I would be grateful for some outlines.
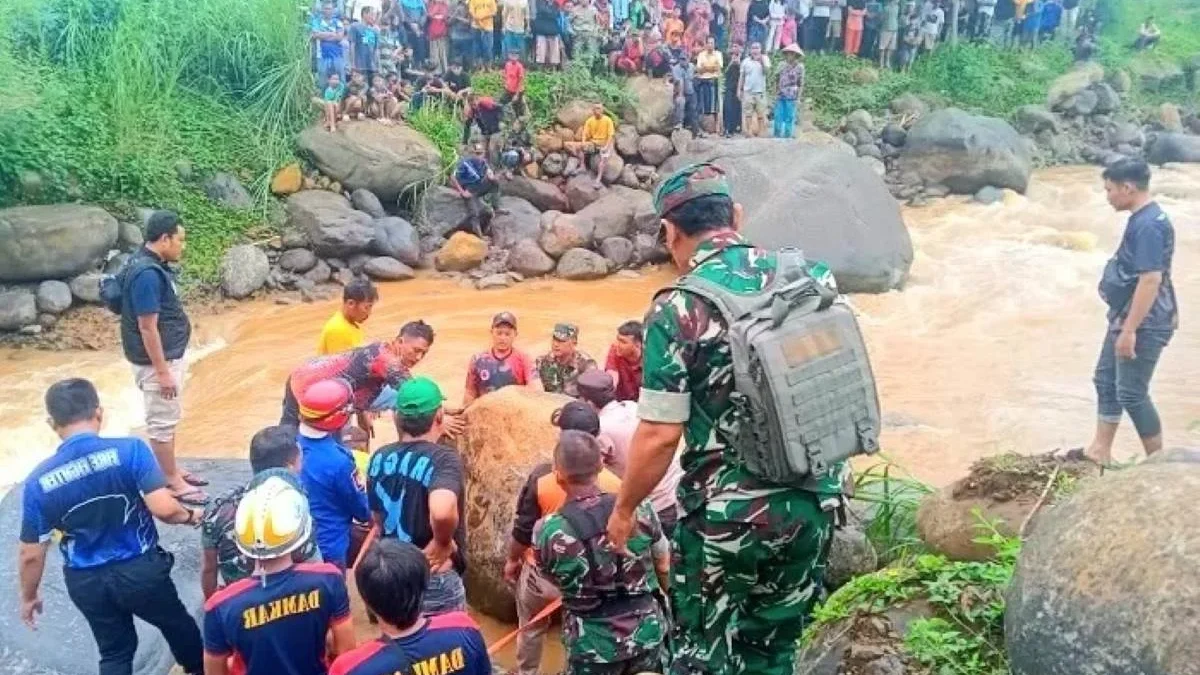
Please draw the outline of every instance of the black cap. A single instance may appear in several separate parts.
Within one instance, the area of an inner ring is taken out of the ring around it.
[[[576,430],[585,432],[595,436],[599,434],[600,428],[600,422],[597,412],[588,404],[581,401],[571,401],[553,413],[551,420],[553,424],[563,430]]]
[[[514,314],[508,311],[504,311],[497,314],[493,317],[491,325],[493,328],[502,325],[507,325],[514,329],[517,329],[517,320]]]

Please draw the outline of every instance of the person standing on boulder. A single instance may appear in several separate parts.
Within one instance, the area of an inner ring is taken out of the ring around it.
[[[1108,202],[1115,210],[1131,212],[1117,252],[1105,266],[1099,285],[1099,293],[1108,306],[1107,325],[1094,379],[1098,402],[1098,420],[1094,438],[1086,449],[1069,453],[1077,458],[1080,454],[1100,464],[1111,462],[1113,442],[1123,413],[1128,414],[1135,427],[1147,456],[1163,448],[1161,420],[1149,395],[1150,382],[1159,359],[1178,326],[1178,306],[1171,273],[1175,244],[1175,231],[1169,218],[1149,193],[1151,175],[1148,165],[1141,159],[1126,158],[1109,165],[1102,173]]]
[[[552,336],[551,351],[537,358],[535,364],[535,371],[545,391],[553,393],[561,393],[573,397],[578,395],[577,378],[584,372],[597,366],[595,360],[584,352],[578,349],[578,326],[568,323],[559,323],[554,326]]]
[[[741,83],[741,61],[742,47],[738,42],[730,46],[730,58],[724,69],[723,102],[721,113],[723,120],[723,129],[725,138],[741,133],[743,118],[740,83]]]
[[[758,137],[764,132],[766,125],[767,104],[766,99],[767,86],[766,79],[770,67],[770,60],[762,51],[762,46],[756,42],[751,44],[749,54],[741,63],[740,76],[738,89],[744,117],[744,132],[751,137]]]
[[[777,98],[774,110],[773,133],[774,138],[793,138],[798,121],[798,111],[805,83],[805,68],[803,62],[804,55],[801,49],[794,44],[782,49],[786,61],[778,72]]]
[[[136,386],[143,393],[147,434],[159,466],[173,495],[185,504],[201,506],[208,500],[201,488],[208,482],[178,467],[176,460],[176,430],[183,414],[181,398],[186,372],[185,353],[190,340],[191,325],[178,294],[174,273],[167,264],[180,261],[185,248],[186,232],[177,215],[170,211],[155,211],[147,221],[145,236],[145,245],[135,253],[119,276],[121,288],[121,309],[120,332],[125,357],[132,364]]]
[[[534,384],[538,379],[533,360],[523,351],[516,348],[513,343],[517,335],[517,318],[510,312],[501,312],[493,317],[491,327],[491,347],[487,350],[473,355],[470,360],[464,389],[463,408],[467,407],[478,397],[506,386]]]
[[[180,598],[170,575],[175,558],[160,547],[154,519],[171,524],[198,525],[202,512],[183,507],[172,495],[168,483],[148,445],[138,438],[100,437],[104,416],[95,387],[85,379],[65,379],[54,384],[46,391],[45,404],[51,426],[62,441],[54,455],[42,462],[30,473],[23,486],[19,553],[20,617],[32,629],[44,606],[39,594],[48,548],[56,531],[63,535],[60,543],[66,592],[89,624],[100,655],[100,675],[131,675],[138,640],[133,621],[135,615],[161,631],[176,662],[190,675],[203,674],[202,634]]]
[[[796,643],[820,588],[834,523],[834,512],[843,506],[842,486],[848,466],[838,462],[825,473],[808,477],[802,485],[771,483],[751,473],[739,456],[736,441],[747,420],[733,396],[735,385],[728,326],[716,306],[691,291],[674,289],[658,294],[647,315],[643,383],[638,409],[640,421],[633,438],[621,491],[606,530],[610,546],[622,551],[635,530],[635,513],[667,473],[682,435],[685,445],[679,458],[684,472],[677,492],[681,516],[675,532],[672,595],[675,619],[673,675],[718,674],[792,675]],[[779,257],[755,246],[739,233],[743,220],[743,208],[732,200],[728,180],[720,167],[705,163],[681,168],[661,182],[654,200],[664,231],[665,243],[678,270],[735,292],[754,293],[773,283]]]
[[[488,204],[483,200],[493,201],[499,186],[494,172],[488,162],[484,143],[476,142],[472,147],[471,154],[461,159],[450,179],[450,184],[458,193],[466,203],[470,225],[474,234],[479,237],[484,237],[484,220],[490,220],[495,210],[493,204]]]

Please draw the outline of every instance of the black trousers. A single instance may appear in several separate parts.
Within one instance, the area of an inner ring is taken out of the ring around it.
[[[162,632],[176,661],[186,673],[198,675],[203,672],[203,645],[200,630],[180,600],[170,574],[175,557],[157,548],[137,558],[96,568],[77,570],[65,568],[64,575],[68,595],[87,620],[100,651],[99,675],[131,675],[138,641],[133,620],[135,616],[154,626]]]

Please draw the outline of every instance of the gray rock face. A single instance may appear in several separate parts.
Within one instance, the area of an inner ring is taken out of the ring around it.
[[[501,194],[515,197],[525,200],[541,211],[569,211],[570,207],[566,194],[558,187],[550,182],[522,176],[515,176],[511,179],[502,181],[500,186]]]
[[[676,129],[670,133],[670,138],[675,154],[683,154],[687,152],[693,137],[692,133],[686,129]]]
[[[556,265],[555,260],[540,248],[538,244],[530,240],[523,240],[516,243],[511,250],[507,260],[507,268],[526,277],[542,276],[553,271]]]
[[[845,126],[855,126],[869,129],[873,127],[874,122],[870,113],[863,109],[857,109],[846,115],[845,122]]]
[[[307,249],[299,248],[284,251],[281,255],[278,261],[279,267],[286,271],[296,273],[303,273],[309,271],[317,264],[318,258],[313,252]]]
[[[606,184],[612,184],[617,183],[625,167],[625,162],[620,156],[614,154],[605,162],[604,171],[602,175],[602,181]],[[598,163],[599,155],[594,155],[589,160],[588,164],[589,172],[594,176]]]
[[[575,215],[575,222],[582,235],[598,243],[609,237],[620,237],[627,236],[632,232],[634,224],[634,203],[623,193],[614,192],[591,204]]]
[[[569,178],[566,188],[566,194],[571,210],[577,212],[599,199],[607,193],[607,188],[595,186],[594,177],[582,173]]]
[[[422,197],[416,225],[422,239],[431,238],[446,238],[452,233],[464,227],[468,223],[469,215],[465,200],[455,191],[449,187],[439,186],[425,191]]]
[[[907,132],[903,127],[898,124],[892,123],[888,123],[883,129],[881,133],[881,140],[890,145],[896,147],[900,147],[904,145],[907,137]]]
[[[859,159],[874,173],[878,176],[883,177],[887,174],[887,170],[885,163],[880,159],[873,157],[860,157]]]
[[[364,273],[374,279],[390,281],[412,279],[415,275],[414,271],[408,266],[396,259],[389,257],[380,256],[372,258],[366,262],[363,268]]]
[[[244,209],[253,207],[254,203],[252,198],[237,178],[227,173],[215,173],[204,185],[204,191],[209,199],[227,208]]]
[[[73,298],[70,288],[67,283],[57,280],[47,280],[38,285],[36,293],[36,305],[39,313],[59,314],[65,311],[71,306]]]
[[[664,262],[668,259],[669,255],[665,247],[658,242],[657,238],[652,235],[638,233],[633,237],[634,251],[634,260],[639,264],[656,264]]]
[[[102,277],[102,273],[97,271],[89,271],[75,277],[69,281],[69,286],[73,295],[78,301],[86,303],[96,304],[101,301],[99,285]]]
[[[915,117],[920,117],[928,112],[928,105],[921,99],[915,95],[910,93],[906,93],[892,100],[889,107],[892,112],[898,115],[907,115]]]
[[[864,533],[859,529],[851,527],[844,527],[835,530],[829,554],[824,581],[828,588],[835,589],[849,582],[855,577],[871,573],[877,570],[879,566],[878,555]]]
[[[571,280],[592,280],[606,277],[609,271],[608,261],[601,255],[587,249],[576,248],[568,251],[559,259],[556,269],[558,276]]]
[[[133,254],[121,252],[111,257],[105,264],[103,268],[104,274],[117,274],[131,258]]]
[[[615,147],[618,153],[626,159],[633,161],[637,159],[639,152],[639,136],[635,126],[628,124],[623,124],[618,127],[615,142]]]
[[[625,116],[633,121],[637,132],[641,134],[669,134],[672,128],[671,119],[673,104],[673,92],[671,84],[664,79],[656,79],[645,76],[636,76],[626,80],[626,89],[632,100],[632,109],[627,111]]]
[[[536,241],[540,231],[541,212],[526,200],[509,196],[504,196],[500,198],[496,211],[496,214],[491,223],[491,237],[493,246],[505,249],[513,247],[517,242],[527,240]]]
[[[226,296],[236,299],[242,299],[248,297],[264,285],[270,270],[270,264],[266,253],[252,245],[244,244],[231,247],[223,257],[220,268],[221,289]]]
[[[935,111],[921,118],[909,133],[906,145],[900,157],[900,169],[917,172],[926,184],[943,183],[957,193],[970,194],[987,185],[1010,188],[1022,193],[1026,190],[1032,170],[1032,158],[1029,146],[1011,126],[999,119],[972,115],[954,107]]]
[[[1047,94],[1047,105],[1050,109],[1057,110],[1069,107],[1072,98],[1092,85],[1102,80],[1104,76],[1104,69],[1098,64],[1090,61],[1077,64],[1070,70],[1057,78],[1052,82]]]
[[[353,209],[348,201],[340,195],[321,190],[306,190],[288,196],[286,209],[289,225],[304,232],[314,252],[321,257],[344,257],[369,250],[374,238],[374,231],[371,216]]]
[[[358,210],[366,213],[374,218],[383,218],[388,215],[377,196],[368,190],[360,188],[352,191],[351,196],[351,203],[354,208]]]
[[[1020,133],[1033,135],[1046,130],[1057,133],[1058,129],[1058,120],[1049,110],[1042,106],[1029,104],[1019,107],[1016,112],[1015,119],[1016,128]]]
[[[0,292],[0,330],[7,331],[16,331],[25,326],[37,323],[38,314],[36,298],[34,293],[24,289],[17,289]]]
[[[810,259],[825,261],[832,269],[843,292],[882,292],[904,286],[913,257],[912,244],[897,204],[881,178],[859,159],[827,146],[808,144],[798,140],[741,139],[734,141],[698,141],[692,144],[695,151],[680,162],[713,161],[728,172],[734,198],[745,210],[744,232],[755,244],[771,250],[786,246],[801,247]]]
[[[372,250],[377,254],[394,258],[406,265],[416,265],[421,257],[420,240],[416,230],[410,223],[402,218],[391,216],[385,216],[374,221],[373,225],[374,229]]]
[[[1119,122],[1111,125],[1108,130],[1108,137],[1111,145],[1115,146],[1123,144],[1139,147],[1143,145],[1145,138],[1141,128],[1134,124],[1125,122]]]
[[[298,143],[301,150],[310,156],[322,173],[335,179],[348,190],[367,189],[384,202],[394,202],[404,190],[415,185],[436,180],[441,170],[441,159],[437,148],[423,135],[404,124],[386,126],[373,122],[349,122],[338,127],[338,132],[333,134],[317,125],[299,134]]]
[[[997,188],[990,186],[985,186],[975,193],[974,197],[974,201],[981,204],[990,204],[997,203],[1003,200],[1003,191]]]
[[[118,245],[123,250],[130,251],[135,250],[144,244],[144,235],[142,229],[136,223],[120,223],[119,228]]]
[[[328,281],[332,275],[332,269],[324,260],[318,260],[315,266],[301,276],[306,279],[314,283],[324,283]]]
[[[66,204],[54,205],[17,207],[0,209],[0,282],[13,281],[38,281],[50,278],[65,278],[94,268],[117,243],[118,222],[100,207]]]
[[[567,250],[586,246],[590,240],[581,232],[574,215],[549,211],[542,215],[540,223],[540,231],[538,239],[539,246],[550,256],[556,259],[562,256]]]
[[[1152,140],[1146,149],[1146,158],[1149,163],[1160,165],[1173,162],[1195,163],[1200,162],[1200,136],[1194,136],[1177,133],[1164,133],[1152,134]]]
[[[657,134],[650,134],[640,138],[638,142],[638,153],[646,163],[656,166],[660,165],[674,153],[674,148],[670,139],[665,136]]]
[[[867,157],[881,160],[883,157],[882,153],[879,147],[873,144],[865,144],[859,146],[855,149],[858,157]]]
[[[1006,598],[1005,643],[1014,675],[1125,675],[1172,675],[1192,672],[1200,661],[1200,641],[1195,640],[1195,622],[1190,620],[1200,600],[1200,522],[1179,505],[1187,503],[1200,487],[1200,466],[1183,460],[1137,465],[1083,485],[1075,495],[1039,515],[1037,526],[1026,539]]]
[[[606,238],[601,242],[600,251],[603,256],[612,263],[614,268],[621,268],[629,265],[634,256],[634,244],[628,239],[623,237],[616,236]]]
[[[1073,97],[1070,108],[1073,113],[1080,116],[1087,116],[1092,114],[1096,111],[1099,101],[1097,94],[1090,88],[1080,92]]]
[[[1108,83],[1103,82],[1093,85],[1092,90],[1098,99],[1094,110],[1094,114],[1109,114],[1117,111],[1121,105],[1121,98],[1117,91]]]

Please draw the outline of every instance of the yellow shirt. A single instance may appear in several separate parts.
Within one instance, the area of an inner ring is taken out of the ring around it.
[[[328,355],[343,352],[361,346],[365,341],[365,336],[361,326],[352,323],[346,319],[339,309],[324,325],[317,346],[317,355]]]
[[[593,115],[586,120],[583,127],[583,141],[595,143],[597,145],[606,145],[615,134],[615,128],[612,119],[606,115],[601,115],[598,119]]]
[[[697,77],[700,79],[716,79],[720,76],[723,69],[723,54],[715,49],[710,53],[703,51],[697,55]]]
[[[474,21],[476,29],[486,31],[490,31],[494,30],[494,18],[497,12],[497,5],[496,0],[469,0],[469,11]]]

